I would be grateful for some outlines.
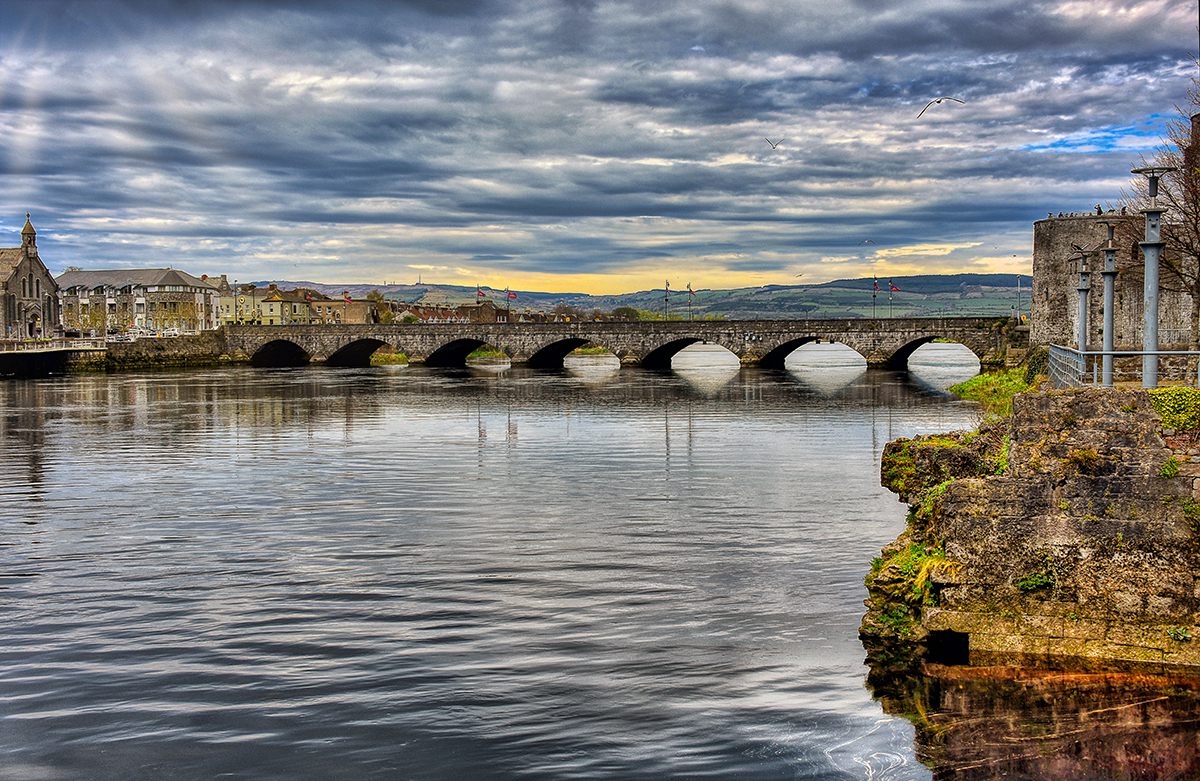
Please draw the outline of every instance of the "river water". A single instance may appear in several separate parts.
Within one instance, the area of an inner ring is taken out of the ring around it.
[[[879,485],[877,460],[891,438],[975,426],[977,409],[939,390],[976,374],[979,364],[960,347],[932,344],[914,356],[914,373],[866,372],[858,355],[829,345],[804,348],[781,373],[744,369],[725,351],[690,347],[665,374],[617,367],[610,356],[576,356],[561,374],[502,368],[251,369],[88,375],[0,383],[0,523],[0,779],[929,779],[914,755],[914,729],[872,701],[857,632],[870,562],[904,527],[905,507]]]

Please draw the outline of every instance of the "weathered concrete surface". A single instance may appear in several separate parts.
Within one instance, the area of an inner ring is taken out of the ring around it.
[[[910,529],[887,550],[866,582],[872,594],[862,632],[869,651],[890,638],[918,642],[935,657],[946,652],[939,644],[963,645],[972,665],[1007,664],[1053,668],[1200,673],[1200,604],[1198,528],[1200,524],[1200,455],[1194,435],[1165,429],[1146,392],[1139,390],[1091,390],[1022,394],[1015,399],[1013,415],[998,443],[995,430],[986,438],[989,450],[950,457],[931,452],[954,449],[944,438],[892,443],[884,453],[883,484],[894,487],[898,473],[908,477],[896,489],[911,503]],[[897,600],[905,575],[914,560],[923,565],[928,582],[919,599]],[[929,468],[930,461],[956,466],[957,473]]]

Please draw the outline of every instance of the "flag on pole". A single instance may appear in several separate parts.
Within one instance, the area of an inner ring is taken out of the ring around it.
[[[348,293],[349,292],[345,293],[344,294],[344,302],[347,303],[352,303],[351,299]]]
[[[487,297],[487,295],[482,291],[481,287],[477,285],[477,297]]]
[[[899,288],[897,287],[889,280],[889,284],[891,292],[901,292]]]
[[[691,288],[690,283],[688,283],[687,288],[689,295],[694,297],[696,294]]]
[[[874,290],[875,292],[879,292],[880,288],[879,287],[877,278],[874,278]]]
[[[517,293],[510,291],[506,286],[506,297],[509,299],[517,299]]]

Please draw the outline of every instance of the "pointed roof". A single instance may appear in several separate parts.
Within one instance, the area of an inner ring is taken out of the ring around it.
[[[34,261],[41,264],[41,260],[37,256],[36,250],[27,252],[27,248],[34,247],[35,243],[36,232],[30,221],[30,216],[27,212],[27,220],[22,232],[22,245],[14,248],[0,248],[0,283],[9,280],[15,272],[16,268],[27,255]]]
[[[212,289],[214,286],[185,272],[169,268],[157,269],[130,269],[83,271],[68,271],[56,278],[58,285],[64,289],[82,285],[89,289],[103,286],[119,289],[129,285],[147,286],[165,286],[169,285]]]
[[[23,247],[15,248],[0,248],[0,282],[10,278],[23,257]]]

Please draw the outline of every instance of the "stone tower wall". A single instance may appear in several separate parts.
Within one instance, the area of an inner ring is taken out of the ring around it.
[[[1118,212],[1110,211],[1099,215],[1093,212],[1066,214],[1060,217],[1049,217],[1034,223],[1033,287],[1031,313],[1031,344],[1057,344],[1076,347],[1078,322],[1078,264],[1069,259],[1078,252],[1073,247],[1107,243],[1107,229],[1102,223],[1124,219],[1133,221],[1137,233],[1141,234],[1144,218],[1140,215],[1122,217]],[[1135,242],[1123,246],[1116,244],[1118,274],[1115,281],[1114,305],[1114,343],[1117,348],[1141,350],[1142,341],[1143,294],[1141,253]],[[1179,293],[1160,290],[1159,323],[1161,345],[1186,344],[1192,308],[1191,298]],[[1103,253],[1097,251],[1089,257],[1089,347],[1094,350],[1100,349],[1102,342],[1103,308]]]

